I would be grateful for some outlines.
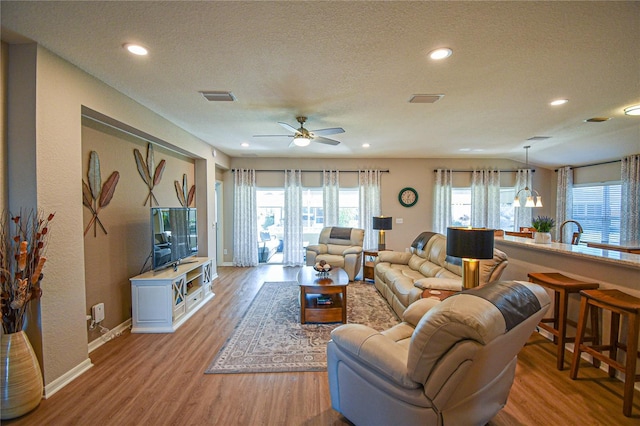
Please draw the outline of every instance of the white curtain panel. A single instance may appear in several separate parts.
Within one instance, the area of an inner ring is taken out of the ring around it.
[[[471,225],[474,227],[483,227],[495,229],[500,229],[500,172],[496,170],[477,170],[472,172],[471,199]]]
[[[556,220],[555,237],[558,242],[560,239],[560,225],[566,220],[572,219],[573,214],[572,211],[573,199],[572,195],[573,183],[573,169],[569,166],[558,168],[557,175],[557,189],[556,212]],[[562,239],[564,243],[571,243],[574,230],[574,226],[566,226],[563,232]]]
[[[365,230],[364,243],[364,248],[372,248],[377,247],[378,239],[377,231],[373,231],[373,217],[381,215],[380,199],[381,193],[380,189],[381,183],[381,172],[378,170],[365,170],[359,172],[359,217],[359,223],[361,228]]]
[[[640,154],[635,154],[622,159],[621,172],[621,178],[622,182],[621,189],[621,241],[625,242],[640,241]]]
[[[451,209],[452,187],[452,170],[437,169],[436,174],[436,181],[434,195],[434,212],[433,231],[446,235],[447,228],[451,223]]]
[[[302,197],[303,193],[302,182],[302,172],[299,170],[285,170],[284,205],[284,233],[283,256],[283,262],[284,266],[299,266],[303,264],[303,234],[302,211]]]
[[[331,171],[323,170],[323,200],[324,222],[324,226],[339,226],[339,171]]]
[[[257,203],[256,199],[255,170],[247,170],[239,169],[234,172],[234,209],[233,242],[234,246],[233,265],[243,267],[258,266],[258,244]]]
[[[515,207],[514,218],[514,230],[518,232],[520,227],[530,227],[532,222],[532,208],[528,207],[524,207],[525,197],[523,196],[524,192],[521,195],[521,207]],[[516,177],[515,193],[527,187],[531,189],[532,187],[532,173],[530,169],[518,169]]]

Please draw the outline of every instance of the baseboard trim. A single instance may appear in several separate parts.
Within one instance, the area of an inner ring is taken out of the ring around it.
[[[113,338],[120,334],[125,330],[131,327],[131,318],[130,318],[114,328],[104,335],[102,335],[88,344],[88,353],[92,352],[106,343]],[[105,339],[108,335],[108,337],[105,341]]]
[[[67,372],[44,387],[43,398],[46,399],[50,397],[65,386],[75,379],[88,370],[94,366],[91,361],[88,357],[87,359],[72,369]]]

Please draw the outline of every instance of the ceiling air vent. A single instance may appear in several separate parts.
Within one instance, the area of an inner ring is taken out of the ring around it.
[[[409,103],[434,103],[444,97],[444,94],[417,94],[415,95],[414,95],[410,98]]]
[[[235,101],[236,99],[232,93],[228,91],[199,91],[208,101],[216,102],[223,101]]]
[[[549,136],[536,136],[529,138],[526,140],[531,141],[539,141],[546,140],[552,138]]]
[[[597,123],[604,122],[610,120],[610,117],[592,117],[594,118],[590,118],[583,121],[588,122],[592,122]]]

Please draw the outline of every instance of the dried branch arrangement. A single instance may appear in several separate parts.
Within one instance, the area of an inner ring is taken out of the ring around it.
[[[25,313],[30,301],[41,297],[42,291],[40,284],[43,277],[42,269],[45,263],[44,251],[49,232],[49,223],[54,217],[53,212],[47,216],[34,210],[27,213],[23,212],[18,216],[12,216],[7,212],[3,212],[0,222],[0,276],[2,324],[3,333],[7,334],[19,332],[23,329]]]
[[[150,142],[147,147],[146,163],[142,155],[138,149],[134,149],[134,155],[138,171],[141,177],[147,186],[149,191],[143,205],[146,205],[148,200],[152,207],[154,200],[157,206],[159,204],[152,191],[155,186],[159,184],[165,168],[166,162],[163,158],[160,162],[157,167],[155,166],[153,145]]]
[[[85,237],[92,224],[94,229],[94,238],[96,235],[96,227],[98,224],[105,234],[108,234],[105,228],[98,216],[100,210],[109,204],[114,194],[119,178],[119,171],[114,171],[103,185],[101,181],[100,163],[98,153],[93,150],[90,155],[88,174],[88,185],[83,179],[83,205],[89,209],[93,215],[84,232]]]
[[[189,207],[192,203],[195,196],[195,185],[192,185],[190,189],[188,189],[187,176],[185,173],[183,176],[183,180],[182,185],[178,180],[174,181],[177,197],[182,207]]]

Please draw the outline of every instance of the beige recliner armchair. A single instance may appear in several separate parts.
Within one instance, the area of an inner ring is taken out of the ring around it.
[[[343,268],[347,274],[350,281],[353,281],[360,270],[362,265],[362,258],[364,234],[364,229],[338,227],[324,227],[319,236],[319,241],[317,245],[309,245],[306,249],[306,265],[312,266],[321,260],[325,260],[330,265]]]
[[[515,374],[517,355],[549,307],[549,297],[542,287],[532,283],[517,281],[499,281],[459,293],[444,300],[422,299],[411,304],[404,313],[403,322],[381,333],[360,324],[343,325],[335,329],[327,348],[328,374],[332,407],[357,425],[484,425],[499,412],[506,403]]]

